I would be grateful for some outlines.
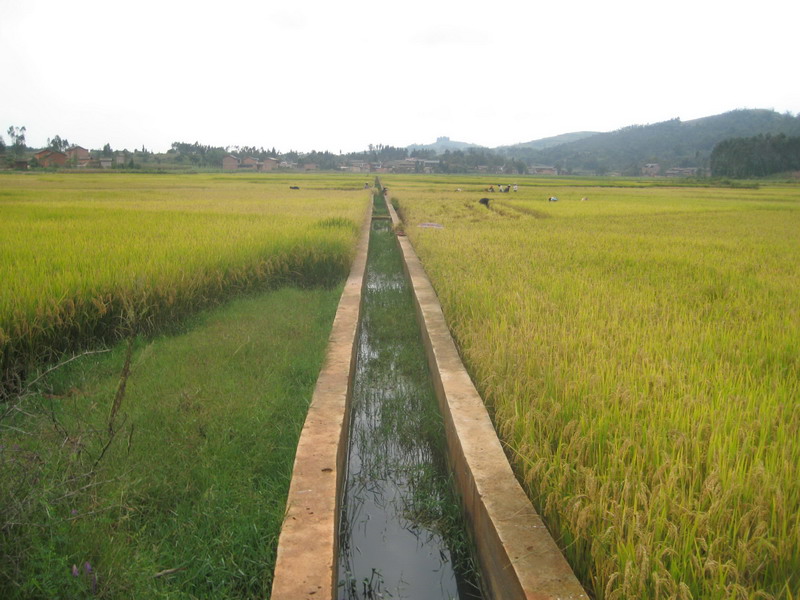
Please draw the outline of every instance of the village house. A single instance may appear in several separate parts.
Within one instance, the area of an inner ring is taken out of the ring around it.
[[[432,174],[441,162],[438,160],[422,160],[421,163],[422,171],[427,174]]]
[[[285,163],[278,162],[278,159],[267,157],[262,161],[257,158],[252,156],[241,159],[231,154],[223,157],[222,164],[223,171],[257,171],[259,172],[276,170],[280,167],[285,167]]]
[[[647,163],[642,169],[642,173],[644,176],[648,176],[652,177],[657,176],[660,172],[660,165],[656,163]]]
[[[67,161],[67,154],[62,152],[46,149],[34,154],[34,155],[40,167],[62,167],[66,165]]]
[[[279,166],[280,162],[277,158],[268,157],[263,160],[262,165],[262,171],[271,171],[276,170]]]
[[[66,151],[67,161],[70,165],[78,167],[88,167],[91,160],[90,152],[85,148],[78,146],[73,146]]]
[[[252,157],[246,157],[240,161],[239,165],[239,169],[241,170],[260,171],[260,161],[256,158]]]
[[[360,160],[355,160],[349,162],[347,166],[341,168],[344,170],[355,173],[370,172],[370,166],[368,162]]]
[[[386,167],[393,173],[414,173],[416,170],[416,161],[413,159],[400,159],[402,160],[386,161]]]
[[[384,165],[393,173],[433,173],[435,168],[439,165],[440,161],[436,160],[425,160],[417,158],[407,158],[399,160],[389,161]]]
[[[684,168],[674,167],[669,169],[665,173],[665,177],[695,177],[698,172],[698,167],[688,167]]]
[[[539,165],[533,165],[528,168],[528,173],[536,175],[558,175],[558,170],[555,166]]]
[[[229,154],[223,157],[222,163],[223,171],[234,171],[238,170],[240,162],[237,157]]]

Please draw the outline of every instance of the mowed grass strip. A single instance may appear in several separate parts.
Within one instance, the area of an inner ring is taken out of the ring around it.
[[[0,324],[0,375],[7,386],[25,378],[37,364],[56,359],[62,352],[71,351],[132,331],[148,332],[203,307],[248,290],[270,288],[289,283],[305,286],[331,285],[347,276],[359,228],[369,200],[360,178],[340,176],[274,176],[66,174],[62,175],[3,175],[0,179]],[[301,189],[289,190],[289,182]]]
[[[800,214],[800,187],[763,184],[760,189],[614,188],[519,179],[519,193],[493,194],[488,209],[477,202],[486,186],[453,179],[432,186],[423,178],[384,177],[400,209],[409,234],[431,277],[468,368],[495,416],[496,424],[527,489],[585,586],[598,598],[769,598],[792,599],[800,595]],[[444,229],[418,228],[424,222],[440,222]]]
[[[241,299],[190,319],[183,334],[135,340],[124,396],[113,419],[111,414],[128,348],[123,342],[107,354],[89,355],[65,366],[37,385],[41,393],[26,398],[13,419],[4,421],[0,451],[0,507],[3,526],[0,530],[0,597],[11,599],[52,598],[263,598],[269,595],[277,538],[284,513],[295,448],[321,363],[341,288],[305,290],[287,288]]]

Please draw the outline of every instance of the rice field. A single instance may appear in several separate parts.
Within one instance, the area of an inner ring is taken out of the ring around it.
[[[0,598],[262,598],[268,596],[297,440],[324,355],[327,338],[362,223],[371,200],[361,177],[335,176],[226,175],[0,174],[0,471]],[[63,354],[103,345],[42,372]]]
[[[619,187],[590,182],[517,178],[519,193],[485,193],[498,176],[484,178],[383,177],[411,239],[432,280],[465,362],[492,413],[517,473],[585,587],[597,599],[793,599],[800,596],[800,208],[800,186],[764,183],[759,189],[659,187],[629,182]],[[477,201],[489,196],[488,209]]]
[[[0,373],[6,388],[24,378],[34,365],[56,359],[61,354],[114,335],[145,332],[239,292],[291,283],[299,285],[331,285],[348,273],[359,226],[369,201],[362,178],[350,176],[208,175],[140,175],[76,174],[52,175],[4,174],[0,179],[0,324]]]

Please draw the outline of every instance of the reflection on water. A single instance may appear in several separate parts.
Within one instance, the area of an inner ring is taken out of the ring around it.
[[[358,354],[351,411],[351,428],[347,479],[341,519],[339,562],[339,600],[370,598],[477,598],[473,575],[467,578],[462,572],[471,571],[467,546],[443,458],[443,425],[439,415],[415,318],[412,299],[389,222],[375,220],[372,225]]]
[[[402,272],[398,274],[394,273],[390,274],[379,273],[375,273],[375,277],[366,279],[366,291],[371,292],[387,290],[402,291],[405,289],[406,284],[404,275]]]

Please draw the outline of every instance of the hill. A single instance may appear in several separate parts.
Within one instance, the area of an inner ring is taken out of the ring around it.
[[[721,114],[683,122],[678,118],[650,125],[635,125],[612,132],[597,134],[573,141],[540,149],[523,145],[503,149],[510,158],[528,163],[555,165],[565,172],[590,172],[599,174],[616,171],[626,174],[639,174],[646,163],[658,163],[663,170],[673,167],[708,168],[711,151],[717,143],[730,138],[782,133],[791,136],[800,135],[800,117],[762,109],[740,109]]]
[[[469,148],[482,148],[481,146],[470,143],[451,140],[449,137],[443,136],[437,138],[436,142],[431,144],[412,144],[406,147],[409,152],[417,150],[431,150],[439,154],[444,152],[447,150],[465,150]]]
[[[542,150],[567,143],[587,138],[598,134],[598,132],[585,132],[573,132],[545,138],[538,139],[533,141],[516,144],[508,146],[501,146],[496,148],[497,151],[507,153],[515,150],[522,149]]]

